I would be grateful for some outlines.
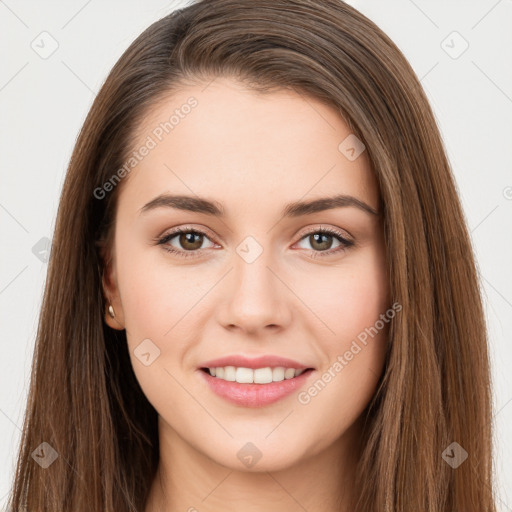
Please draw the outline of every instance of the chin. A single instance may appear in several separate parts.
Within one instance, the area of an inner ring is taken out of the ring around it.
[[[304,450],[300,449],[295,442],[291,442],[287,445],[284,445],[283,439],[277,437],[271,443],[263,434],[258,437],[245,436],[241,438],[230,439],[229,444],[219,445],[216,450],[208,455],[214,462],[234,471],[253,473],[272,472],[284,470],[298,464],[306,456]]]

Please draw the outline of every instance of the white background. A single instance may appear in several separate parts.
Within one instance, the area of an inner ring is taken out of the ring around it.
[[[61,0],[41,2],[34,0],[0,0],[0,228],[1,246],[0,289],[0,507],[4,504],[11,483],[15,452],[18,445],[28,386],[36,328],[47,265],[31,249],[44,237],[51,239],[61,186],[76,137],[94,97],[115,61],[143,29],[180,5],[162,0],[138,1]],[[489,329],[493,370],[498,508],[499,512],[512,511],[512,348],[512,169],[512,0],[453,1],[399,0],[351,0],[351,4],[377,23],[400,47],[420,78],[435,112],[455,174],[479,264]],[[57,51],[43,60],[30,46],[46,30],[58,44]],[[464,39],[469,45],[465,52],[453,59],[464,47]]]

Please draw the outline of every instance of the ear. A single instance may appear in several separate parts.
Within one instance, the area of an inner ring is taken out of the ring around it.
[[[121,330],[125,329],[125,325],[124,314],[120,297],[116,272],[115,259],[108,249],[102,245],[99,249],[101,259],[103,263],[102,284],[103,292],[105,299],[105,308],[104,315],[105,323],[110,327],[117,330]],[[112,306],[114,317],[110,314],[109,306]]]

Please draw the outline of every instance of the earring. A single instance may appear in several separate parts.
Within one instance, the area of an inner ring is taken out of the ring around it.
[[[112,319],[113,318],[115,317],[115,314],[113,306],[109,303],[108,312]]]

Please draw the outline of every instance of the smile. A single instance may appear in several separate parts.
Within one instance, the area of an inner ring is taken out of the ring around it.
[[[227,366],[211,368],[207,367],[200,368],[199,375],[206,383],[208,389],[216,395],[229,403],[242,407],[261,408],[282,400],[304,386],[314,372],[313,368],[301,369],[278,367],[271,368],[269,367],[252,369],[244,367]],[[210,373],[214,369],[215,377]],[[274,371],[276,376],[274,381]]]
[[[244,367],[226,366],[222,367],[203,368],[203,371],[208,371],[210,375],[218,379],[230,382],[235,382],[243,384],[267,384],[273,382],[278,382],[299,376],[308,369],[300,369],[280,367],[266,367],[254,369]]]

